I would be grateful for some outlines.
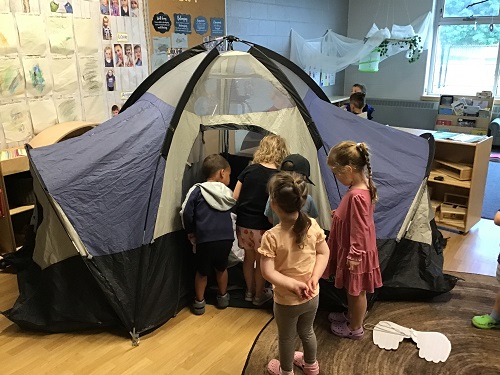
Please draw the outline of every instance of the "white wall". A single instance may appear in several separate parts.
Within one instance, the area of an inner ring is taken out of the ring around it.
[[[413,63],[409,63],[402,53],[387,59],[380,63],[378,72],[373,73],[359,72],[355,66],[348,67],[345,72],[345,92],[350,92],[351,85],[356,82],[361,82],[367,85],[367,98],[376,98],[414,100],[419,100],[424,91],[426,66],[428,51],[424,51],[419,60]],[[388,27],[390,31],[393,24],[406,25],[423,15],[433,10],[433,0],[380,0],[349,0],[348,29],[347,36],[357,39],[362,39],[374,23],[380,28]]]
[[[226,0],[227,34],[236,36],[242,39],[262,45],[288,57],[290,49],[290,32],[292,28],[305,38],[310,39],[323,36],[327,29],[331,29],[335,32],[345,36],[347,32],[347,25],[349,1],[343,0]],[[344,71],[336,74],[336,85],[323,88],[327,95],[341,95],[344,91]]]

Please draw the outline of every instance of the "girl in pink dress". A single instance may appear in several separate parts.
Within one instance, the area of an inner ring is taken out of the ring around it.
[[[328,156],[327,162],[338,181],[349,188],[337,208],[332,214],[332,223],[328,243],[331,253],[327,276],[335,275],[335,288],[346,288],[348,303],[348,313],[330,313],[328,318],[331,323],[331,331],[337,336],[360,340],[364,336],[363,321],[367,308],[367,302],[366,293],[373,293],[374,289],[382,286],[382,280],[379,264],[374,219],[374,206],[377,200],[377,190],[373,182],[368,148],[365,143],[356,143],[352,141],[345,141],[338,144],[331,149]]]

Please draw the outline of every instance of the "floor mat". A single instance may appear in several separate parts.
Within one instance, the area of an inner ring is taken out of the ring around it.
[[[499,185],[500,177],[500,163],[490,161],[489,164],[486,184],[484,196],[482,212],[481,217],[487,219],[493,219],[496,213],[500,208],[500,189]]]

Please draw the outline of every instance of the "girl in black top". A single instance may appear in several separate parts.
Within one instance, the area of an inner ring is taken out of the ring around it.
[[[260,256],[257,250],[260,245],[262,234],[272,227],[264,213],[265,208],[268,197],[267,184],[271,176],[278,172],[278,167],[289,153],[285,140],[281,137],[275,134],[264,137],[260,142],[252,162],[238,177],[238,181],[234,190],[234,197],[237,201],[236,211],[237,215],[236,226],[236,231],[240,248],[244,248],[245,254],[243,268],[246,286],[245,300],[259,306],[272,298],[272,291],[265,288],[265,281],[260,272]],[[256,262],[256,268],[253,267]]]

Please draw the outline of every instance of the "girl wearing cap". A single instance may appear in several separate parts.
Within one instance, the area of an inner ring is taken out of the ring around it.
[[[306,158],[298,154],[291,154],[284,159],[279,170],[290,172],[295,172],[303,176],[305,181],[313,185],[315,184],[310,179],[310,163]],[[306,201],[301,211],[305,213],[310,217],[315,219],[319,216],[319,212],[311,195],[308,194]],[[280,221],[278,215],[271,209],[270,200],[268,198],[265,209],[264,214],[273,226],[277,225]]]

